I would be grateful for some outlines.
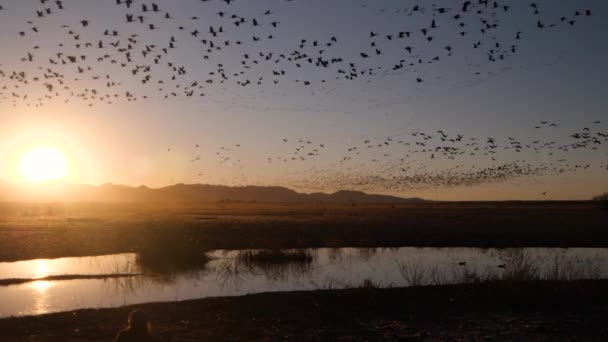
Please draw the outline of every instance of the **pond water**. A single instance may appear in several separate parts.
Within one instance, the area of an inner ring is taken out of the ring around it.
[[[33,260],[7,263],[0,263],[0,280],[19,278],[37,279],[57,275],[107,275],[126,272],[134,276],[107,279],[37,280],[15,285],[0,286],[0,317],[33,315],[87,308],[111,307],[148,302],[176,301],[217,296],[234,296],[262,292],[345,288],[363,286],[398,286],[427,285],[466,282],[489,278],[530,277],[553,279],[608,278],[608,249],[574,248],[569,249],[541,248],[508,249],[448,248],[348,248],[293,250],[280,254],[265,254],[260,251],[215,251],[208,254],[213,258],[200,268],[181,271],[176,266],[173,272],[154,272],[140,262],[135,254],[123,254],[89,257]]]

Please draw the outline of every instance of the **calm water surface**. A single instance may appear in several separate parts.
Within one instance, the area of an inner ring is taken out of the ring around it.
[[[79,275],[125,273],[144,275],[114,279],[86,279],[51,281],[39,280],[17,285],[0,286],[0,317],[42,314],[86,308],[111,307],[148,302],[175,301],[216,296],[233,296],[263,292],[355,287],[370,283],[379,286],[403,286],[461,282],[477,275],[500,275],[515,269],[533,268],[542,276],[572,279],[579,278],[608,278],[608,249],[571,248],[567,249],[528,248],[511,250],[464,248],[383,248],[363,249],[346,248],[305,250],[312,258],[288,263],[266,263],[244,262],[237,251],[216,251],[209,254],[214,258],[200,269],[167,273],[153,273],[138,264],[135,253],[91,257],[32,260],[0,264],[0,279],[23,278],[39,278],[55,275]]]

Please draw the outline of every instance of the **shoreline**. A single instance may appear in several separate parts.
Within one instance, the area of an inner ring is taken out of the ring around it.
[[[84,275],[80,274],[68,275],[55,275],[39,278],[16,278],[0,279],[0,286],[8,286],[17,285],[41,281],[49,281],[72,280],[78,280],[101,279],[109,279],[124,278],[140,276],[143,274],[119,273],[116,274],[96,274]]]
[[[368,339],[441,340],[456,338],[472,339],[557,340],[573,339],[600,340],[608,338],[608,328],[605,324],[605,318],[608,313],[608,280],[589,280],[585,281],[541,281],[514,283],[510,282],[406,288],[360,288],[356,289],[266,293],[234,297],[221,297],[166,303],[152,303],[105,309],[88,309],[44,315],[0,319],[0,329],[4,341],[33,340],[37,341],[84,340],[111,340],[123,325],[129,312],[136,307],[145,309],[151,317],[155,333],[166,340],[188,341],[205,340],[213,341],[234,340],[245,337],[249,340],[332,340],[339,337],[354,340]]]

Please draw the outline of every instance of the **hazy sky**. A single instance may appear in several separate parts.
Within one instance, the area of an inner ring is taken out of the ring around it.
[[[131,10],[113,0],[64,0],[62,11],[52,2],[5,0],[0,11],[0,68],[3,72],[0,105],[0,179],[22,182],[15,164],[25,149],[42,144],[55,146],[68,154],[71,166],[70,182],[162,186],[177,183],[247,184],[284,185],[303,191],[332,191],[343,188],[437,199],[581,199],[608,190],[608,142],[563,151],[556,148],[574,143],[572,133],[608,133],[607,66],[608,2],[600,0],[536,1],[541,14],[535,15],[529,1],[500,1],[500,5],[510,5],[509,11],[499,10],[493,18],[488,9],[480,16],[472,8],[461,21],[454,20],[464,1],[235,0],[230,6],[219,0],[204,2],[198,0],[156,1],[162,13],[141,12],[142,3],[152,6],[153,1],[135,1]],[[445,185],[450,175],[462,180],[481,170],[511,163],[568,170],[556,175],[545,172],[490,181]],[[321,48],[324,58],[343,58],[344,62],[326,68],[314,67],[303,59],[299,68],[292,62],[271,63],[282,54],[288,56],[295,50],[317,57]],[[69,89],[54,97],[35,76],[42,78],[49,67],[60,73]],[[110,104],[71,95],[94,89],[104,92],[106,74],[118,85],[107,92],[119,94]],[[351,61],[359,71],[374,68],[372,75],[363,75],[354,80],[338,79],[338,69],[349,70]],[[128,36],[134,34],[133,63],[121,68]],[[496,50],[507,51],[516,44],[516,53],[504,53],[505,59],[490,63],[487,52],[498,42]],[[50,65],[49,60],[59,61],[67,55],[88,56],[85,62]],[[480,18],[499,23],[490,33],[480,34]],[[452,160],[435,149],[447,145],[461,149]],[[196,80],[205,87],[189,98],[182,91]],[[147,44],[152,55],[164,55],[158,65],[140,54]],[[125,14],[145,15],[145,24],[125,23]],[[133,75],[133,68],[152,65],[148,84],[142,84],[146,71]],[[496,140],[496,154],[484,155],[488,137]],[[212,40],[223,49],[208,53],[202,39]],[[427,34],[435,39],[429,43],[419,29],[429,28],[434,17],[437,27]],[[184,66],[188,73],[171,80],[176,73],[166,65]],[[506,148],[514,140],[530,147],[517,152]],[[441,142],[439,129],[452,139],[462,134],[461,142]],[[165,55],[160,51],[174,36],[176,46]],[[27,73],[28,85],[10,75],[21,71]],[[217,68],[226,70],[229,79],[220,85]],[[208,27],[223,27],[223,34],[213,38]],[[36,11],[52,7],[52,14],[38,19]],[[419,145],[421,132],[432,135],[425,146]],[[239,28],[234,25],[233,14],[247,19]],[[411,31],[411,38],[397,40],[396,34]],[[135,94],[137,101],[126,101],[125,91]],[[434,10],[441,7],[454,8],[443,15]],[[543,120],[558,126],[537,128]],[[273,70],[285,70],[285,76],[273,76]],[[405,69],[391,70],[404,59]],[[423,10],[407,15],[418,3]],[[236,83],[247,79],[253,83],[244,87]],[[274,52],[270,62],[259,56]],[[537,29],[539,19],[548,27]],[[592,9],[592,16],[584,16],[585,9]],[[326,47],[332,36],[338,42]],[[83,27],[80,21],[87,19],[90,25]],[[109,46],[120,40],[119,49]],[[151,22],[159,29],[147,29]],[[246,74],[232,77],[242,69]],[[252,17],[260,22],[253,27]]]

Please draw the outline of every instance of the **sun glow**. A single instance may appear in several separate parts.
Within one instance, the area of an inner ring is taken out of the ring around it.
[[[67,159],[64,153],[55,147],[49,146],[37,146],[26,151],[22,156],[19,163],[19,171],[21,176],[27,181],[35,183],[65,179],[68,175],[69,171],[69,167]]]

